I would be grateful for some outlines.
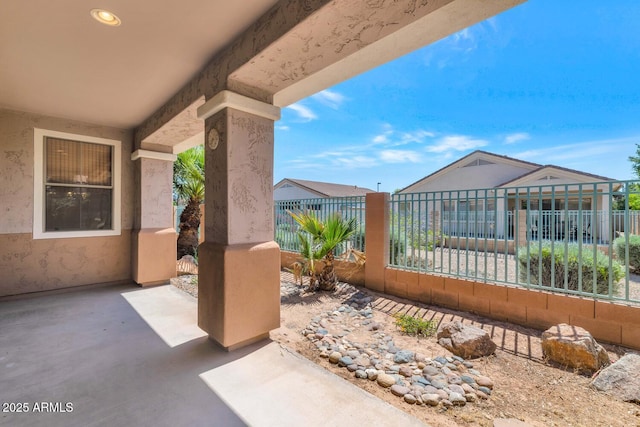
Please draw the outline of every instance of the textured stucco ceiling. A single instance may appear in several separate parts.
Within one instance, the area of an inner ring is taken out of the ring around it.
[[[164,103],[204,67],[213,55],[234,39],[277,2],[273,0],[179,0],[136,1],[126,0],[38,0],[18,1],[0,1],[0,15],[3,19],[0,28],[0,107],[84,121],[90,123],[126,128],[138,125]],[[123,19],[120,27],[112,28],[99,24],[91,18],[89,11],[94,8],[109,9]]]

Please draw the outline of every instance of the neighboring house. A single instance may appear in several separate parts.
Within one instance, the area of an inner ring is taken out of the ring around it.
[[[312,211],[322,217],[326,214],[337,210],[342,212],[346,216],[356,215],[361,209],[363,204],[359,198],[376,191],[369,189],[351,185],[285,178],[274,186],[274,197],[276,212],[276,216],[288,217],[287,211]],[[348,200],[351,196],[354,200]]]
[[[276,239],[281,248],[297,251],[298,238],[294,232],[299,228],[289,213],[294,212],[311,212],[319,218],[324,219],[337,212],[343,218],[355,218],[359,225],[364,226],[365,214],[364,196],[375,191],[370,189],[357,186],[296,179],[286,178],[274,185],[274,195]],[[362,250],[362,240],[356,247]]]
[[[459,223],[464,221],[467,234],[491,234],[487,227],[504,237],[505,227],[512,238],[515,211],[529,209],[533,231],[543,233],[545,238],[552,232],[559,236],[566,231],[574,236],[579,231],[586,235],[591,234],[591,224],[597,218],[585,217],[579,222],[576,213],[607,212],[609,208],[609,197],[602,196],[620,188],[613,179],[553,165],[542,165],[484,151],[477,150],[400,190],[399,194],[420,193],[432,193],[430,206],[422,208],[441,213],[445,226],[450,224],[452,234],[460,233]],[[605,217],[596,220],[605,230]],[[468,226],[469,218],[473,219],[473,227]],[[400,207],[406,210],[408,206]]]
[[[274,201],[285,200],[321,198],[363,196],[368,193],[376,191],[370,189],[357,186],[296,179],[286,178],[274,185]]]

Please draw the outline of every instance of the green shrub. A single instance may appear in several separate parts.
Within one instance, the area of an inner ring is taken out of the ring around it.
[[[579,291],[579,281],[580,269],[582,273],[582,292],[593,293],[593,272],[596,271],[596,294],[609,294],[609,275],[612,274],[613,290],[614,294],[618,289],[618,283],[624,276],[624,269],[617,261],[611,260],[611,271],[609,271],[610,258],[597,250],[595,260],[591,248],[583,247],[580,261],[579,256],[579,249],[577,244],[568,244],[565,252],[565,245],[555,245],[552,252],[550,243],[546,242],[540,246],[536,242],[529,244],[529,253],[524,249],[520,249],[518,255],[521,281],[526,282],[528,272],[530,276],[530,283],[534,285],[551,286],[553,275],[555,288],[565,289],[565,259],[566,257],[567,290]]]
[[[275,235],[275,240],[278,244],[282,250],[296,252],[300,251],[300,243],[296,232],[292,231],[288,231],[277,229]]]
[[[628,265],[634,270],[638,270],[640,267],[640,235],[632,235],[628,235],[629,251]],[[626,264],[626,237],[623,235],[614,240],[613,245],[617,258],[622,264]]]
[[[411,316],[398,313],[394,316],[396,320],[395,325],[403,332],[409,335],[417,336],[421,335],[427,337],[433,335],[436,330],[436,323],[433,321],[429,321]]]
[[[365,252],[365,232],[364,228],[360,227],[351,237],[350,239],[351,245],[352,248],[360,251]]]
[[[416,254],[401,254],[396,257],[394,264],[403,267],[415,268],[425,270],[432,265],[431,260],[428,261],[424,258]]]
[[[405,252],[406,245],[405,241],[402,237],[398,236],[390,236],[390,256],[392,264],[400,264]],[[365,234],[364,230],[359,230],[351,236],[351,241],[359,244],[354,244],[352,248],[367,252],[363,249],[366,247],[365,242]],[[357,246],[360,246],[360,241],[362,249]]]
[[[407,236],[411,242],[411,247],[416,249],[425,248],[429,251],[433,251],[434,247],[438,247],[442,246],[445,236],[441,233],[440,233],[434,237],[433,231],[429,229],[430,230],[417,230],[412,233],[409,229],[407,232]]]
[[[389,261],[393,264],[401,264],[404,258],[405,251],[406,247],[406,243],[405,239],[400,236],[395,235],[390,237],[390,246],[389,251],[391,260]]]

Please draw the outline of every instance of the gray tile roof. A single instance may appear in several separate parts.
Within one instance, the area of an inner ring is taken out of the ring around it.
[[[317,193],[320,195],[327,197],[339,197],[358,196],[362,196],[368,193],[376,191],[366,188],[364,188],[353,185],[338,184],[297,179],[285,178],[274,186],[277,187],[286,181],[292,184]]]

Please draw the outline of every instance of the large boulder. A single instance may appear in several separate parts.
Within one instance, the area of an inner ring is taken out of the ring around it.
[[[487,332],[482,329],[469,325],[462,324],[460,321],[453,321],[441,325],[438,330],[437,335],[438,343],[454,354],[466,359],[475,358],[491,355],[496,351],[496,344],[492,341]]]
[[[596,342],[590,333],[581,327],[564,324],[558,324],[546,330],[542,335],[542,346],[543,354],[550,360],[564,366],[584,372],[591,372],[596,371],[610,363],[608,354],[604,348]]]
[[[640,403],[640,355],[636,354],[627,354],[616,362],[602,370],[592,382],[592,384],[597,390],[606,392],[622,400],[636,403]]]

